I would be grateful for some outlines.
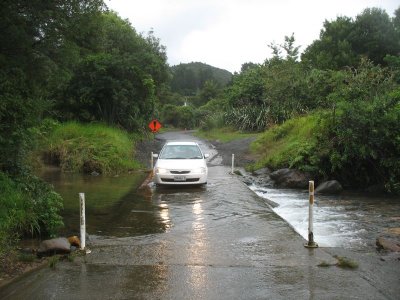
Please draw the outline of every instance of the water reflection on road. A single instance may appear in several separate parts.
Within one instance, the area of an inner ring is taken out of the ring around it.
[[[54,185],[56,191],[61,194],[64,200],[64,208],[62,215],[64,220],[65,226],[61,233],[66,235],[79,234],[79,202],[78,193],[84,192],[86,196],[86,215],[87,231],[89,235],[100,236],[108,236],[121,237],[164,232],[170,227],[170,223],[168,205],[151,197],[151,193],[137,189],[142,182],[146,175],[143,171],[133,174],[114,177],[82,175],[76,174],[63,174],[56,170],[52,170],[41,175],[44,179]]]

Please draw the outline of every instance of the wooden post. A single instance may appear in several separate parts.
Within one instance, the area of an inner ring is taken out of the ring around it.
[[[80,234],[81,248],[79,249],[84,250],[85,248],[86,228],[85,213],[85,194],[83,193],[79,193],[80,205]]]
[[[234,159],[234,154],[232,154],[232,164],[231,173],[234,174],[234,161],[235,157]]]
[[[154,161],[153,152],[151,152],[151,170],[153,170],[154,165]]]
[[[314,242],[313,229],[313,215],[314,195],[314,181],[309,181],[309,213],[308,232],[308,243],[304,245],[306,246],[304,247],[311,248],[317,248],[318,246],[318,244]]]

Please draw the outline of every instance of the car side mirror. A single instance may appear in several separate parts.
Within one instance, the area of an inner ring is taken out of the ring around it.
[[[153,153],[153,157],[156,158],[158,158],[158,154],[157,153]]]
[[[207,153],[208,154],[204,154],[204,158],[209,158],[209,154]]]

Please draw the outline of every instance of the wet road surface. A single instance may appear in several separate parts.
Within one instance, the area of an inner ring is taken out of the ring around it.
[[[257,196],[235,176],[229,174],[229,168],[219,165],[215,150],[202,143],[206,153],[211,153],[215,165],[209,164],[209,179],[206,187],[196,188],[152,188],[152,193],[138,198],[126,196],[124,209],[121,209],[121,218],[132,220],[124,224],[129,227],[143,220],[147,220],[142,232],[136,230],[131,236],[121,237],[106,235],[94,235],[90,245],[91,253],[72,262],[60,262],[54,270],[46,268],[33,273],[0,290],[0,298],[21,299],[258,299],[395,299],[400,293],[397,274],[381,274],[379,270],[371,270],[360,262],[360,267],[356,270],[341,269],[335,266],[324,268],[317,266],[322,262],[332,263],[336,261],[333,257],[334,253],[344,254],[339,250],[322,248],[310,250],[303,247],[305,241],[283,220],[274,213],[261,198]],[[169,139],[188,138],[184,133],[169,133],[161,137]],[[108,225],[121,227],[122,222],[116,222]]]

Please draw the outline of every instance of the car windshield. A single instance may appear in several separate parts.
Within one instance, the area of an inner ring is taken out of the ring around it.
[[[160,154],[159,158],[162,159],[202,159],[203,157],[201,152],[198,146],[196,145],[166,145]]]

